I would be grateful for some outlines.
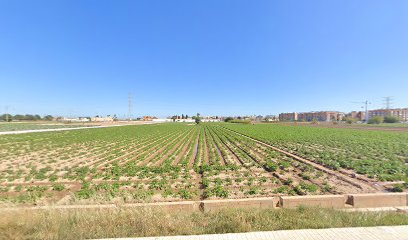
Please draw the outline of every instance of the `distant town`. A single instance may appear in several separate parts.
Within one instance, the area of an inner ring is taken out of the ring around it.
[[[281,113],[278,115],[268,115],[264,116],[260,115],[240,116],[200,116],[201,122],[241,121],[254,122],[333,122],[364,123],[368,121],[368,123],[395,122],[408,122],[408,108],[395,108],[391,109],[379,109],[364,111],[354,111],[347,113],[336,111],[321,111],[299,112],[293,112]],[[153,116],[146,116],[135,118],[130,117],[124,118],[119,118],[115,115],[87,117],[66,117],[60,116],[56,117],[49,115],[44,116],[27,114],[23,115],[19,114],[15,115],[8,114],[0,115],[0,121],[8,122],[15,121],[36,121],[40,120],[47,121],[70,122],[99,122],[132,121],[166,122],[195,122],[196,116],[189,116],[186,114],[170,116],[166,118],[160,118]]]

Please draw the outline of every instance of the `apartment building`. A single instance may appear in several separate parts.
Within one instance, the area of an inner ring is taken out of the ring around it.
[[[318,121],[335,121],[342,120],[343,116],[344,118],[344,113],[343,113],[336,111],[320,111],[316,112],[307,112],[299,113],[298,116],[298,120],[305,121],[312,121],[315,119]]]
[[[400,108],[398,109],[382,109],[370,110],[369,113],[369,118],[372,118],[377,116],[384,117],[390,115],[398,118],[403,121],[408,121],[408,108]]]
[[[283,113],[279,114],[279,121],[297,121],[298,119],[298,113],[294,112],[290,113]]]
[[[353,111],[348,114],[347,115],[347,116],[358,120],[359,121],[364,121],[366,116],[365,112],[363,111]]]
[[[315,112],[309,112],[295,113],[297,112],[289,113],[283,113],[279,114],[279,120],[282,121],[312,121],[315,119],[318,121],[325,121],[342,120],[345,115],[344,113],[336,111],[317,111]]]

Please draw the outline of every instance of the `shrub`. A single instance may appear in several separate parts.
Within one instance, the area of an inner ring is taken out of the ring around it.
[[[396,117],[391,115],[387,115],[389,116],[384,117],[384,123],[395,123],[399,122],[399,119]]]
[[[368,124],[379,124],[384,122],[384,118],[379,116],[375,117],[374,117],[368,120]]]
[[[229,122],[235,119],[231,117],[228,117],[224,119],[225,122]]]
[[[347,117],[346,119],[345,117],[345,122],[349,124],[351,124],[357,122],[357,119],[349,117]]]
[[[251,122],[251,120],[246,120],[234,119],[228,122],[233,123],[237,123],[246,124],[250,124]]]

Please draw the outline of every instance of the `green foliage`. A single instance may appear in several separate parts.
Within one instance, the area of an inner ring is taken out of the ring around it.
[[[387,115],[389,116],[384,117],[384,123],[397,123],[399,122],[399,118],[391,115]]]
[[[357,122],[357,119],[355,118],[347,117],[344,119],[346,123],[351,124]]]
[[[260,190],[259,191],[259,187],[258,187],[254,186],[256,187],[252,187],[245,193],[248,195],[254,195],[258,194]]]
[[[185,199],[191,199],[193,198],[193,194],[189,191],[185,189],[181,189],[178,194],[179,194],[180,198]]]
[[[222,126],[262,141],[335,170],[342,168],[354,170],[358,173],[366,175],[372,178],[376,178],[382,181],[398,181],[407,179],[408,173],[408,166],[404,164],[408,161],[408,135],[404,132],[368,131],[349,129],[323,128],[303,126],[287,126],[275,124],[238,125],[225,124]],[[280,160],[278,164],[282,171],[286,171],[290,166],[290,161]],[[319,177],[316,175],[310,175],[310,177]]]
[[[374,117],[368,120],[368,124],[379,124],[384,122],[384,118],[379,116],[375,117]]]
[[[267,161],[266,162],[265,166],[264,166],[267,171],[272,172],[276,171],[278,167],[278,165],[273,162],[269,160]]]
[[[62,184],[55,183],[52,185],[52,189],[56,191],[61,191],[65,189],[65,186]]]
[[[194,118],[196,124],[200,124],[201,122],[201,118],[199,113],[197,113],[196,118],[195,116],[195,120]]]
[[[204,197],[207,198],[212,197],[216,197],[227,198],[229,196],[229,192],[222,186],[218,185],[212,188],[207,188],[204,192]]]
[[[403,184],[396,184],[396,186],[395,184],[391,190],[393,192],[402,192],[406,189],[405,188]]]
[[[226,117],[224,120],[224,122],[230,122],[235,119],[232,117]]]
[[[231,123],[246,124],[250,124],[251,122],[251,120],[238,119],[234,119],[229,121]]]

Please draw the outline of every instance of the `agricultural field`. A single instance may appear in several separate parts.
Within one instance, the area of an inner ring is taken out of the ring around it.
[[[283,195],[339,194],[346,193],[365,193],[385,191],[405,191],[408,171],[408,133],[316,128],[304,126],[284,126],[268,124],[251,125],[247,124],[201,124],[166,123],[166,124],[129,126],[56,132],[50,132],[0,136],[0,203],[5,204],[86,204],[120,202],[152,202],[228,198],[242,198]]]
[[[0,132],[17,131],[30,130],[49,129],[68,128],[83,127],[90,126],[90,125],[83,123],[68,124],[60,123],[40,122],[13,122],[9,123],[5,122],[0,122]]]

